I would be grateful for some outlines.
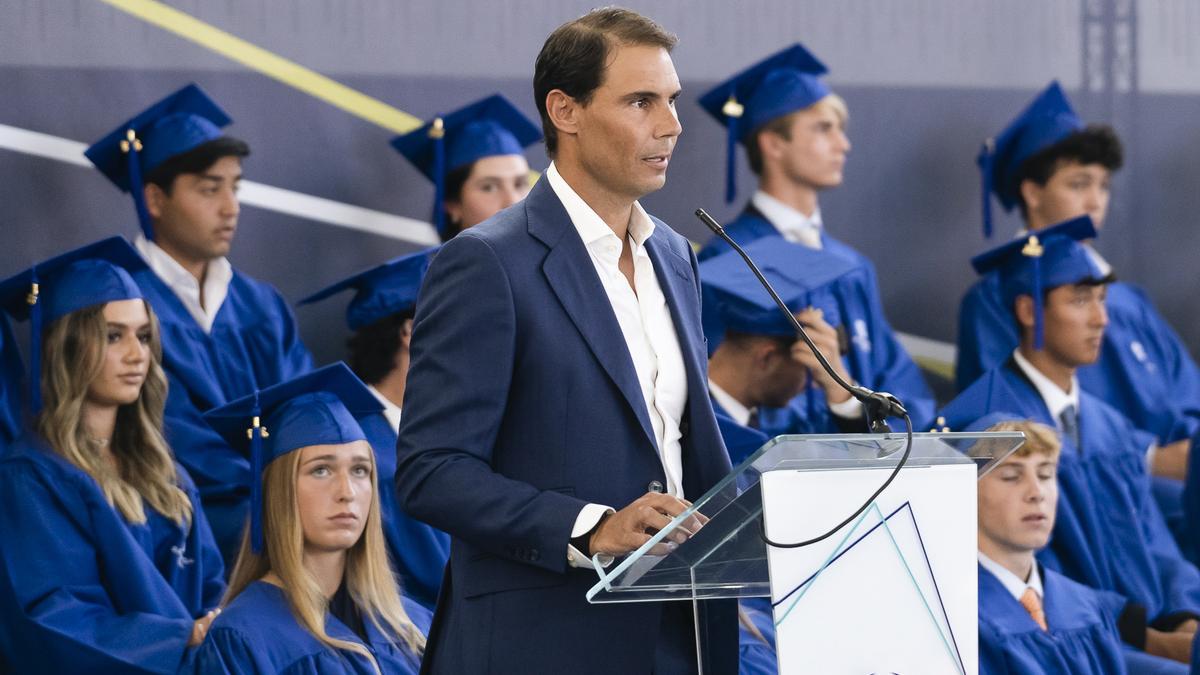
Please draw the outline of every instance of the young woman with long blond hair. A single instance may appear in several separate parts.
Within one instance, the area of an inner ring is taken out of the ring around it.
[[[126,269],[143,264],[124,239],[113,238],[55,258],[0,283],[0,303],[9,314],[32,325],[30,369],[32,424],[0,460],[0,661],[14,672],[173,673],[181,666],[187,645],[200,642],[224,591],[223,567],[191,481],[175,461],[161,431],[166,390],[155,318]]]
[[[357,418],[380,413],[382,406],[344,364],[338,363],[212,410],[204,416],[233,446],[247,449],[255,472],[252,484],[250,526],[245,533],[221,616],[214,622],[204,643],[197,649],[192,669],[195,673],[290,673],[414,674],[418,671],[431,615],[419,603],[402,598],[389,563],[382,527],[376,461]]]

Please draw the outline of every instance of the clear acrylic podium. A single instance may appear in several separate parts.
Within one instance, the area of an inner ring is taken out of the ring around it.
[[[590,602],[698,601],[721,598],[756,598],[774,617],[780,673],[817,672],[975,673],[977,669],[976,512],[975,481],[1024,442],[1022,433],[934,433],[914,434],[910,456],[894,482],[862,514],[824,540],[802,548],[769,546],[763,538],[782,544],[804,541],[826,532],[856,510],[888,477],[905,450],[906,434],[780,436],[770,440],[647,543],[604,572],[586,596]],[[666,556],[649,555],[649,550],[696,512],[709,519],[687,542]]]

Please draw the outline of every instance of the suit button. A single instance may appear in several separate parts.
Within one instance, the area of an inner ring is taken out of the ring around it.
[[[665,493],[665,488],[663,483],[657,480],[652,480],[647,486],[647,491],[655,493]]]
[[[685,436],[689,434],[690,428],[690,423],[686,420],[679,423],[679,429],[681,436]]]

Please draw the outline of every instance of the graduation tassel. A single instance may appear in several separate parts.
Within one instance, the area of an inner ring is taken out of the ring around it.
[[[30,291],[27,295],[26,300],[30,307],[31,338],[30,343],[30,389],[29,396],[31,412],[35,415],[41,410],[40,370],[42,327],[41,306],[39,302],[39,285],[36,265],[31,270],[31,278]]]
[[[262,524],[263,513],[262,492],[262,487],[264,463],[264,452],[262,446],[262,439],[268,435],[267,430],[261,426],[261,411],[258,391],[254,395],[254,402],[252,410],[252,425],[247,431],[250,438],[250,447],[252,471],[251,494],[251,511],[250,518],[252,550],[256,553],[261,553],[264,547],[264,538]]]
[[[744,106],[737,102],[736,97],[732,94],[721,109],[727,120],[727,155],[725,200],[727,204],[733,202],[736,197],[736,146],[739,136],[739,120],[744,113]]]
[[[434,211],[432,219],[437,232],[440,234],[444,232],[445,224],[445,209],[444,205],[445,189],[445,157],[444,138],[445,134],[444,121],[440,116],[433,120],[428,134],[433,141],[433,169],[435,189]]]
[[[144,186],[140,168],[139,152],[144,148],[133,129],[129,129],[126,133],[126,138],[120,142],[120,148],[127,158],[127,166],[129,177],[129,189],[134,201],[139,223],[145,237],[153,242],[153,231],[151,219],[144,199]]]
[[[990,239],[993,231],[991,204],[991,199],[990,195],[993,181],[993,165],[994,139],[988,139],[984,144],[978,157],[977,162],[980,168],[982,181],[982,209],[983,231],[985,239]]]
[[[1026,244],[1022,250],[1022,254],[1030,258],[1033,272],[1033,298],[1035,318],[1034,335],[1034,346],[1035,350],[1041,350],[1044,344],[1042,282],[1040,270],[1040,259],[1045,251],[1036,235],[1030,235]]]

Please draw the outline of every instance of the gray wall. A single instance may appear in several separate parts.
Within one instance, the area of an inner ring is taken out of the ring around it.
[[[1129,163],[1115,181],[1114,207],[1100,247],[1124,278],[1143,284],[1191,346],[1200,345],[1200,320],[1190,311],[1195,283],[1193,217],[1200,205],[1200,163],[1192,149],[1200,146],[1200,45],[1200,5],[1186,0],[977,0],[692,2],[630,2],[680,35],[675,61],[686,91],[679,111],[685,130],[665,189],[644,199],[646,206],[695,240],[706,233],[690,214],[698,205],[725,219],[738,211],[721,200],[724,143],[721,129],[693,103],[705,88],[751,62],[799,39],[831,66],[830,82],[850,103],[852,149],[844,186],[821,197],[827,228],[877,260],[891,320],[900,331],[953,342],[958,299],[973,278],[966,259],[986,246],[979,231],[978,175],[973,162],[978,147],[1052,78],[1061,79],[1086,119],[1113,122],[1129,146]],[[143,106],[191,80],[199,82],[236,118],[229,132],[249,140],[255,152],[245,166],[249,179],[392,214],[427,220],[433,189],[385,144],[392,133],[97,0],[7,0],[0,10],[0,124],[89,143]],[[499,90],[534,116],[530,82],[533,59],[550,29],[590,8],[588,2],[535,0],[492,2],[400,0],[186,0],[168,5],[421,118]],[[90,169],[5,149],[0,132],[1,276],[64,248],[111,234],[137,232],[129,201]],[[411,243],[246,206],[232,260],[243,270],[272,282],[293,300],[356,269],[417,248]],[[340,356],[342,302],[299,310],[303,333],[321,362]],[[539,147],[528,154],[535,169],[547,164]],[[740,159],[743,196],[753,178]],[[1014,218],[1000,221],[1002,236],[1016,228]]]

